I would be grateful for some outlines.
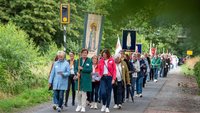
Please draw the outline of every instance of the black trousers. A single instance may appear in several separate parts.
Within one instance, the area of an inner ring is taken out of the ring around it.
[[[98,102],[99,96],[99,90],[100,82],[92,82],[92,91],[90,96],[91,98],[90,97],[91,101],[92,102]]]
[[[119,82],[116,83],[118,84],[114,84],[113,87],[114,101],[114,103],[118,105],[121,104],[122,104],[122,99],[123,93],[122,89],[123,91],[123,82],[121,81]]]
[[[151,68],[150,73],[150,80],[154,80],[154,72],[153,68]]]
[[[71,87],[72,89],[72,103],[74,106],[75,100],[75,94],[76,96],[75,91],[75,83],[74,78],[73,80],[74,75],[70,75],[68,79],[68,90],[66,90],[65,101],[65,105],[67,105],[70,91],[70,86],[73,86]]]
[[[143,87],[145,87],[147,76],[146,72],[144,75],[143,82]]]

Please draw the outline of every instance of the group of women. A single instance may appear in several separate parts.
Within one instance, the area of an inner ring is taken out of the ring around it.
[[[81,54],[79,59],[75,60],[74,57],[74,53],[70,51],[70,57],[69,61],[65,60],[65,54],[63,51],[59,51],[57,55],[57,59],[54,63],[51,70],[49,80],[49,88],[53,88],[53,100],[54,106],[52,107],[60,113],[63,105],[64,95],[65,90],[66,92],[65,102],[64,105],[67,106],[70,89],[70,86],[72,86],[72,105],[75,105],[75,96],[76,94],[77,106],[75,110],[77,112],[85,112],[87,104],[89,103],[91,109],[98,109],[98,102],[102,103],[101,112],[106,112],[106,113],[110,112],[109,107],[110,109],[111,95],[113,90],[114,104],[113,108],[120,109],[122,108],[122,103],[126,100],[131,96],[132,101],[134,102],[134,94],[135,90],[137,94],[135,96],[142,97],[142,89],[145,85],[147,79],[148,80],[150,72],[150,63],[148,55],[141,56],[139,53],[134,53],[130,55],[130,57],[122,52],[116,55],[111,56],[110,51],[106,49],[102,51],[100,56],[93,55],[92,59],[87,57],[88,53],[88,49],[82,49]],[[159,63],[153,66],[158,67]],[[155,63],[158,63],[157,59]],[[157,80],[157,78],[154,79]]]

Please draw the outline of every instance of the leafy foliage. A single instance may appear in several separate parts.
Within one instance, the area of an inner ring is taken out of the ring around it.
[[[0,45],[1,43],[0,49],[1,53],[0,54],[0,68],[1,74],[0,78],[1,78],[0,86],[0,90],[9,94],[15,94],[19,93],[26,88],[34,87],[37,82],[34,75],[32,74],[30,70],[30,66],[36,62],[39,58],[37,53],[38,49],[36,48],[35,47],[33,42],[28,40],[27,38],[27,34],[20,30],[12,24],[10,23],[5,26],[1,25],[0,26]]]
[[[196,80],[198,84],[199,89],[200,87],[200,62],[197,62],[194,67],[194,73],[196,77]]]

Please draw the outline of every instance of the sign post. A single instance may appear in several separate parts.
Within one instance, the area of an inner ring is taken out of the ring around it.
[[[190,55],[188,56],[193,55],[193,51],[191,50],[187,50],[187,55]]]
[[[63,26],[64,29],[63,34],[64,38],[63,36],[64,40],[64,45],[63,43],[64,47],[64,51],[66,52],[66,46],[67,48],[66,41],[66,36],[67,38],[66,33],[66,24],[69,24],[70,22],[70,5],[68,4],[61,4],[60,7],[60,21]]]

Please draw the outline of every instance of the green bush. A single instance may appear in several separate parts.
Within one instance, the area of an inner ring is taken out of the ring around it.
[[[0,91],[2,91],[5,93],[14,94],[18,94],[24,90],[28,88],[30,88],[37,84],[35,75],[33,75],[30,69],[39,58],[38,55],[38,50],[35,46],[31,40],[28,40],[28,35],[24,32],[11,23],[4,25],[0,24]]]
[[[198,84],[199,89],[200,87],[200,61],[196,63],[194,67],[194,73],[196,77],[196,80]]]

